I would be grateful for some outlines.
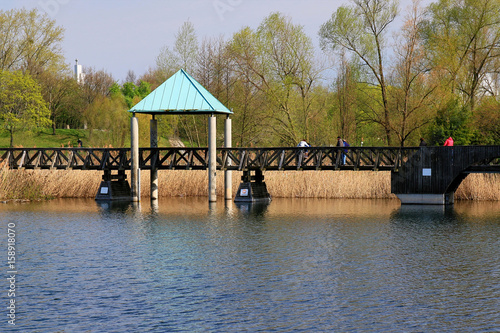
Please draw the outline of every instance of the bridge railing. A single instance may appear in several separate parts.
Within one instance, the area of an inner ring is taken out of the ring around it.
[[[310,147],[306,148],[292,147],[272,147],[268,148],[217,148],[217,168],[221,170],[237,170],[241,171],[254,169],[269,170],[365,170],[395,171],[413,155],[420,148],[376,147]],[[90,170],[125,170],[130,169],[130,148],[76,148],[0,148],[0,166],[16,169],[67,169]],[[204,170],[208,168],[208,148],[173,148],[139,148],[139,165],[141,169]]]
[[[88,170],[111,170],[130,169],[130,149],[122,148],[118,149],[100,148],[0,148],[0,167],[7,167],[11,169],[65,169]]]
[[[401,164],[405,162],[411,154],[418,150],[418,148],[370,147],[310,147],[306,148],[292,147],[284,147],[280,148],[224,148],[220,149],[220,160],[218,164],[221,169],[236,170],[247,170],[251,169],[272,170],[377,170],[384,171],[397,170]]]

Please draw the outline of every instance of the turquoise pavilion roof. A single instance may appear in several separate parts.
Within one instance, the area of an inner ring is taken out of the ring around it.
[[[152,114],[231,114],[234,113],[227,108],[207,90],[192,77],[182,69],[181,69],[128,111],[131,112]]]

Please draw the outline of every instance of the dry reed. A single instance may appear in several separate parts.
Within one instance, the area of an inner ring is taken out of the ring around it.
[[[268,189],[273,197],[307,198],[350,198],[379,199],[396,198],[390,191],[390,172],[362,172],[344,171],[340,172],[330,171],[317,172],[313,171],[297,171],[295,172],[265,172],[265,179]],[[56,170],[11,170],[3,169],[0,173],[0,199],[30,199],[63,198],[92,198],[96,195],[102,176],[102,171]],[[167,171],[159,170],[159,197],[208,196],[208,180],[206,171]],[[500,200],[500,174],[471,174],[463,181],[456,193],[456,200]],[[141,193],[143,197],[149,196],[149,172],[144,170],[141,174]],[[217,172],[217,194],[222,197],[224,189],[223,183],[224,179],[223,172]],[[241,172],[233,172],[233,195],[237,190],[241,177]]]

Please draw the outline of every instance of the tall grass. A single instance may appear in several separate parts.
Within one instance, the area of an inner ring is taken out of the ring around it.
[[[268,189],[273,197],[309,198],[343,198],[388,199],[396,198],[390,191],[390,172],[384,172],[324,171],[320,172],[310,171],[298,171],[296,172],[265,172],[265,179]],[[0,199],[28,199],[32,200],[54,198],[95,198],[103,173],[99,171],[59,170],[7,170],[0,167]],[[159,197],[208,196],[208,191],[207,171],[167,171],[159,170]],[[500,174],[472,174],[467,177],[456,192],[456,200],[500,200]],[[141,194],[144,198],[149,196],[149,171],[141,171]],[[223,195],[224,188],[223,184],[224,180],[223,172],[218,172],[217,179],[217,189],[219,197]],[[237,191],[241,177],[241,172],[233,172],[233,195]]]

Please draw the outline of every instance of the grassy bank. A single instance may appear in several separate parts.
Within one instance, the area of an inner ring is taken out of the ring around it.
[[[265,180],[272,197],[314,198],[352,198],[379,199],[396,198],[390,191],[390,172],[354,172],[344,171],[340,172],[326,171],[321,172],[306,171],[302,172],[265,172]],[[57,198],[94,198],[98,189],[102,175],[101,171],[21,170],[4,170],[0,174],[0,199],[4,200],[13,199],[27,199],[31,200]],[[159,197],[200,196],[207,196],[208,179],[206,171],[159,171]],[[500,174],[471,174],[464,180],[456,193],[456,200],[500,200]],[[149,172],[144,170],[141,174],[141,192],[144,197],[149,197]],[[241,177],[241,173],[233,171],[233,194],[236,193]],[[219,172],[217,178],[219,196],[223,196],[223,173]]]

